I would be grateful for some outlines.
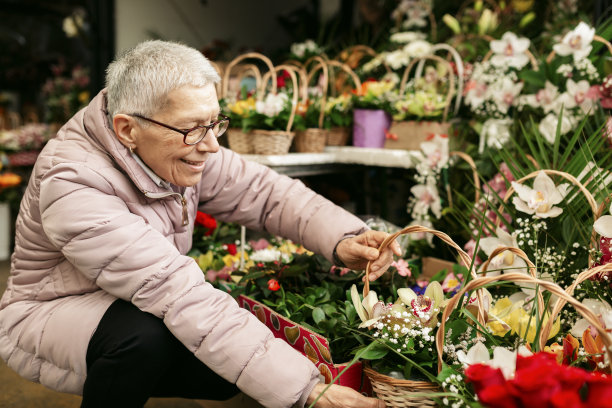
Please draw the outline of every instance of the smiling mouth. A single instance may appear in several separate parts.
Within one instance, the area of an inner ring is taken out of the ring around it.
[[[180,160],[188,164],[196,166],[200,165],[205,161],[192,161],[184,159],[182,159]]]

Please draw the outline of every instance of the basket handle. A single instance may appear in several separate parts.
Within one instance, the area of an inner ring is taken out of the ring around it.
[[[361,52],[372,57],[376,57],[378,54],[374,49],[369,46],[361,44],[357,44],[349,47],[346,49],[340,52],[336,59],[341,59],[348,60],[352,53]],[[393,73],[388,64],[383,59],[382,63],[384,67],[387,74]],[[361,60],[361,56],[358,61]]]
[[[461,56],[457,50],[450,45],[445,43],[440,43],[432,46],[430,53],[433,54],[438,51],[443,50],[447,51],[450,57],[452,57],[456,66],[457,74],[458,78],[457,83],[454,114],[455,114],[460,110],[463,92],[463,87],[464,65]],[[420,60],[418,63],[415,74],[415,78],[421,78],[423,69],[426,60]]]
[[[445,106],[442,121],[446,122],[448,114],[449,107],[455,90],[455,80],[452,68],[449,63],[445,60],[438,56],[432,55],[425,56],[413,59],[404,71],[400,84],[399,95],[404,96],[407,81],[410,72],[417,62],[421,60],[432,60],[446,65],[449,79],[449,88],[447,93]]]
[[[276,90],[276,71],[285,70],[290,76],[293,84],[292,103],[292,107],[289,119],[287,123],[286,132],[290,132],[294,120],[298,105],[299,98],[299,94],[302,93],[302,98],[304,98],[304,94],[305,88],[299,86],[298,76],[303,79],[305,75],[303,70],[293,65],[280,64],[273,69],[274,73],[269,75],[269,73],[264,74],[262,87],[266,87],[272,76],[273,90]]]
[[[361,88],[361,82],[359,78],[351,68],[346,64],[336,60],[328,60],[327,62],[330,75],[330,82],[334,83],[333,78],[333,70],[329,70],[329,67],[337,67],[341,69],[347,73],[350,77],[356,89]],[[335,87],[332,87],[332,91],[335,96]]]
[[[250,52],[238,56],[231,61],[227,66],[224,73],[223,77],[222,98],[226,98],[229,88],[229,84],[230,74],[234,66],[235,66],[240,62],[246,59],[259,59],[263,61],[268,68],[268,72],[271,72],[271,75],[273,75],[272,88],[273,86],[272,92],[276,94],[276,73],[274,69],[274,66],[269,58],[264,55],[260,53],[254,52]],[[262,99],[263,89],[258,89],[259,98],[257,99]]]
[[[592,40],[602,43],[607,47],[608,51],[612,54],[612,44],[608,41],[602,37],[598,35],[594,35]],[[549,53],[549,54],[546,59],[546,62],[549,63],[552,61],[556,54],[554,50]]]
[[[319,116],[318,125],[319,129],[323,129],[323,124],[325,112],[325,107],[327,100],[327,95],[329,87],[329,77],[328,66],[326,62],[322,57],[318,56],[312,56],[305,64],[305,66],[308,66],[310,62],[316,61],[317,63],[307,74],[307,78],[305,84],[306,92],[307,94],[307,89],[312,79],[317,71],[321,70],[324,78],[323,85],[324,89],[322,94],[321,105]],[[305,96],[308,98],[308,95]]]
[[[536,284],[563,299],[574,307],[578,313],[582,315],[599,333],[605,345],[608,357],[612,362],[612,338],[601,325],[596,315],[557,285],[551,282],[533,278],[533,277],[520,273],[509,273],[493,277],[482,277],[472,280],[466,285],[454,296],[450,300],[443,312],[438,331],[436,334],[436,348],[438,355],[438,370],[442,370],[443,358],[442,360],[445,331],[445,323],[451,312],[455,308],[466,292],[476,289],[493,282],[498,281],[520,282]]]

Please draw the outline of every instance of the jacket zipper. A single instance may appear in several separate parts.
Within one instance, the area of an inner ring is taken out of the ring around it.
[[[179,200],[182,206],[182,226],[185,226],[189,224],[188,211],[186,198],[182,194],[174,192],[155,193],[143,190],[143,194],[148,198],[157,199],[173,196]]]

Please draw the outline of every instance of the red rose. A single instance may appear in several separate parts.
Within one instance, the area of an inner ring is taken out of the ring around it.
[[[505,384],[495,384],[485,388],[477,394],[480,401],[487,406],[499,408],[519,408],[520,406]]]
[[[586,406],[591,407],[612,408],[612,377],[609,376],[605,377],[599,373],[593,373],[588,375],[586,381],[588,390],[587,395]]]
[[[268,289],[272,291],[277,291],[280,289],[280,285],[278,281],[275,279],[270,279],[268,282]]]
[[[205,235],[211,235],[214,230],[217,226],[217,222],[216,222],[215,218],[214,218],[208,214],[198,211],[196,215],[195,224],[201,226],[205,228],[208,228],[208,231],[206,231]]]
[[[237,247],[236,244],[227,244],[227,250],[230,255],[236,255],[237,251]]]
[[[483,389],[495,385],[504,385],[506,381],[500,369],[491,367],[484,364],[472,364],[466,368],[465,373],[468,382],[474,383],[474,390],[478,393]]]
[[[561,391],[552,396],[550,402],[550,406],[557,408],[588,408],[582,401],[578,393],[574,391]]]

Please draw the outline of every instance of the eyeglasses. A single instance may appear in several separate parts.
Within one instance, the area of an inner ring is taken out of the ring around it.
[[[204,139],[209,131],[217,138],[224,134],[229,125],[230,118],[220,113],[216,120],[208,125],[199,125],[189,129],[182,130],[138,114],[130,114],[130,116],[136,117],[153,123],[166,128],[180,133],[184,136],[183,140],[185,145],[196,145]]]

